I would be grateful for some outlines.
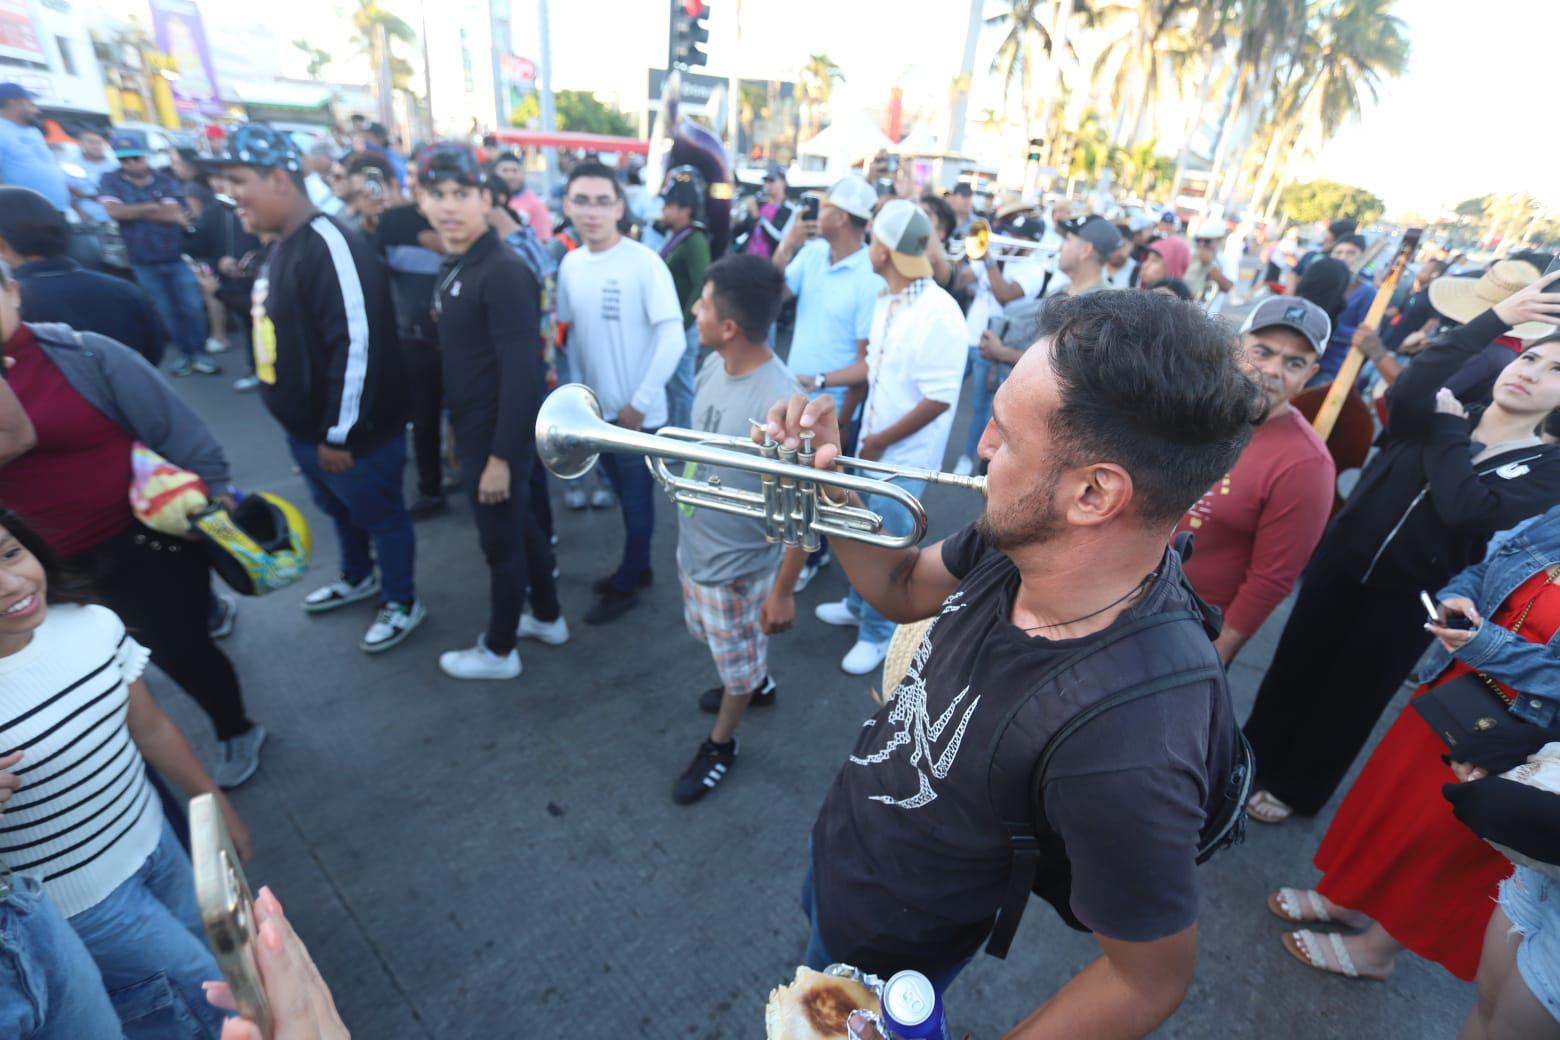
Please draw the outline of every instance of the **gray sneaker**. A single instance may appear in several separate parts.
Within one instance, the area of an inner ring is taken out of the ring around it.
[[[255,722],[248,731],[236,737],[219,742],[221,758],[213,772],[213,778],[220,787],[227,789],[238,787],[250,778],[258,768],[260,750],[267,736],[267,730],[261,725]]]
[[[367,653],[377,653],[390,649],[404,640],[426,617],[426,612],[419,600],[409,604],[389,602],[382,605],[374,621],[360,642],[360,649]]]

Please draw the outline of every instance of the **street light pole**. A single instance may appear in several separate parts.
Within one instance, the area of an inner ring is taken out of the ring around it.
[[[539,38],[538,81],[542,130],[551,133],[556,131],[550,40],[550,0],[538,0]],[[543,149],[545,164],[545,196],[550,202],[559,175],[556,148],[550,146]]]

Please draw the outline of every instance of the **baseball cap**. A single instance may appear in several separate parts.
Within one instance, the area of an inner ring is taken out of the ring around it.
[[[1193,237],[1198,240],[1215,240],[1225,237],[1226,232],[1221,223],[1209,221],[1200,226]]]
[[[921,208],[909,200],[896,199],[885,204],[872,224],[873,239],[889,248],[891,261],[896,270],[906,278],[917,279],[931,276],[932,268],[924,253],[933,232],[930,221]]]
[[[114,133],[110,139],[110,146],[117,158],[126,158],[143,157],[147,155],[149,150],[149,143],[144,131],[119,131]]]
[[[418,184],[428,185],[441,180],[449,180],[466,187],[481,187],[484,182],[482,167],[475,153],[470,147],[455,142],[438,142],[424,147],[415,155],[414,164]]]
[[[1165,223],[1173,225],[1179,225],[1179,218],[1173,210],[1165,210],[1159,219],[1160,223]]]
[[[973,197],[973,188],[968,182],[960,181],[952,187],[950,194],[965,197]]]
[[[660,197],[665,202],[698,210],[705,194],[705,184],[703,176],[697,168],[690,165],[681,165],[669,171],[666,183]]]
[[[14,100],[36,98],[37,95],[19,83],[15,82],[0,83],[0,104]]]
[[[1092,246],[1096,256],[1102,260],[1122,245],[1123,239],[1118,229],[1104,218],[1098,215],[1090,215],[1080,220],[1071,220],[1060,222],[1057,228],[1065,234],[1077,235]]]
[[[1239,331],[1243,334],[1277,326],[1290,328],[1304,336],[1318,355],[1324,351],[1332,332],[1331,320],[1322,308],[1306,299],[1289,296],[1272,296],[1263,300],[1251,310]]]
[[[787,180],[786,170],[779,163],[771,162],[767,167],[763,179],[766,181],[779,179],[783,181]]]
[[[1154,227],[1156,222],[1153,217],[1143,211],[1137,211],[1130,214],[1128,221],[1129,231],[1134,234]]]
[[[226,149],[217,155],[196,160],[197,165],[209,169],[219,169],[232,166],[246,166],[261,169],[279,168],[292,173],[302,173],[302,158],[297,145],[291,136],[264,123],[252,122],[239,125],[229,132]]]
[[[862,177],[857,175],[848,175],[830,187],[823,201],[863,220],[871,220],[873,208],[877,200],[876,190]]]

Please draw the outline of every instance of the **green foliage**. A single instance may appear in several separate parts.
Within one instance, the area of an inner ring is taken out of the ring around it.
[[[292,46],[304,54],[307,62],[307,75],[312,79],[319,79],[323,70],[332,60],[332,56],[324,50],[314,46],[306,38],[300,38],[293,41]]]
[[[526,127],[534,125],[540,118],[540,107],[537,93],[532,92],[523,96],[510,112],[509,125],[517,127]]]
[[[1470,198],[1458,203],[1454,209],[1455,213],[1461,217],[1476,219],[1482,218],[1490,208],[1493,198],[1490,194]]]
[[[1289,220],[1301,223],[1324,222],[1342,218],[1352,218],[1364,225],[1378,220],[1384,211],[1384,202],[1374,194],[1364,189],[1327,180],[1315,180],[1308,182],[1290,185],[1283,190],[1279,200],[1279,209]]]
[[[562,130],[633,137],[637,135],[637,130],[621,112],[600,102],[592,92],[579,90],[563,90],[555,93],[555,107],[558,128]]]

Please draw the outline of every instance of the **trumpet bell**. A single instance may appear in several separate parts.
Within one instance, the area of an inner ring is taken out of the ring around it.
[[[605,421],[598,398],[589,388],[581,384],[572,383],[557,388],[544,399],[537,416],[535,431],[536,446],[539,458],[547,469],[562,479],[573,479],[584,475],[596,464],[600,453],[596,444],[582,433],[598,428]]]

